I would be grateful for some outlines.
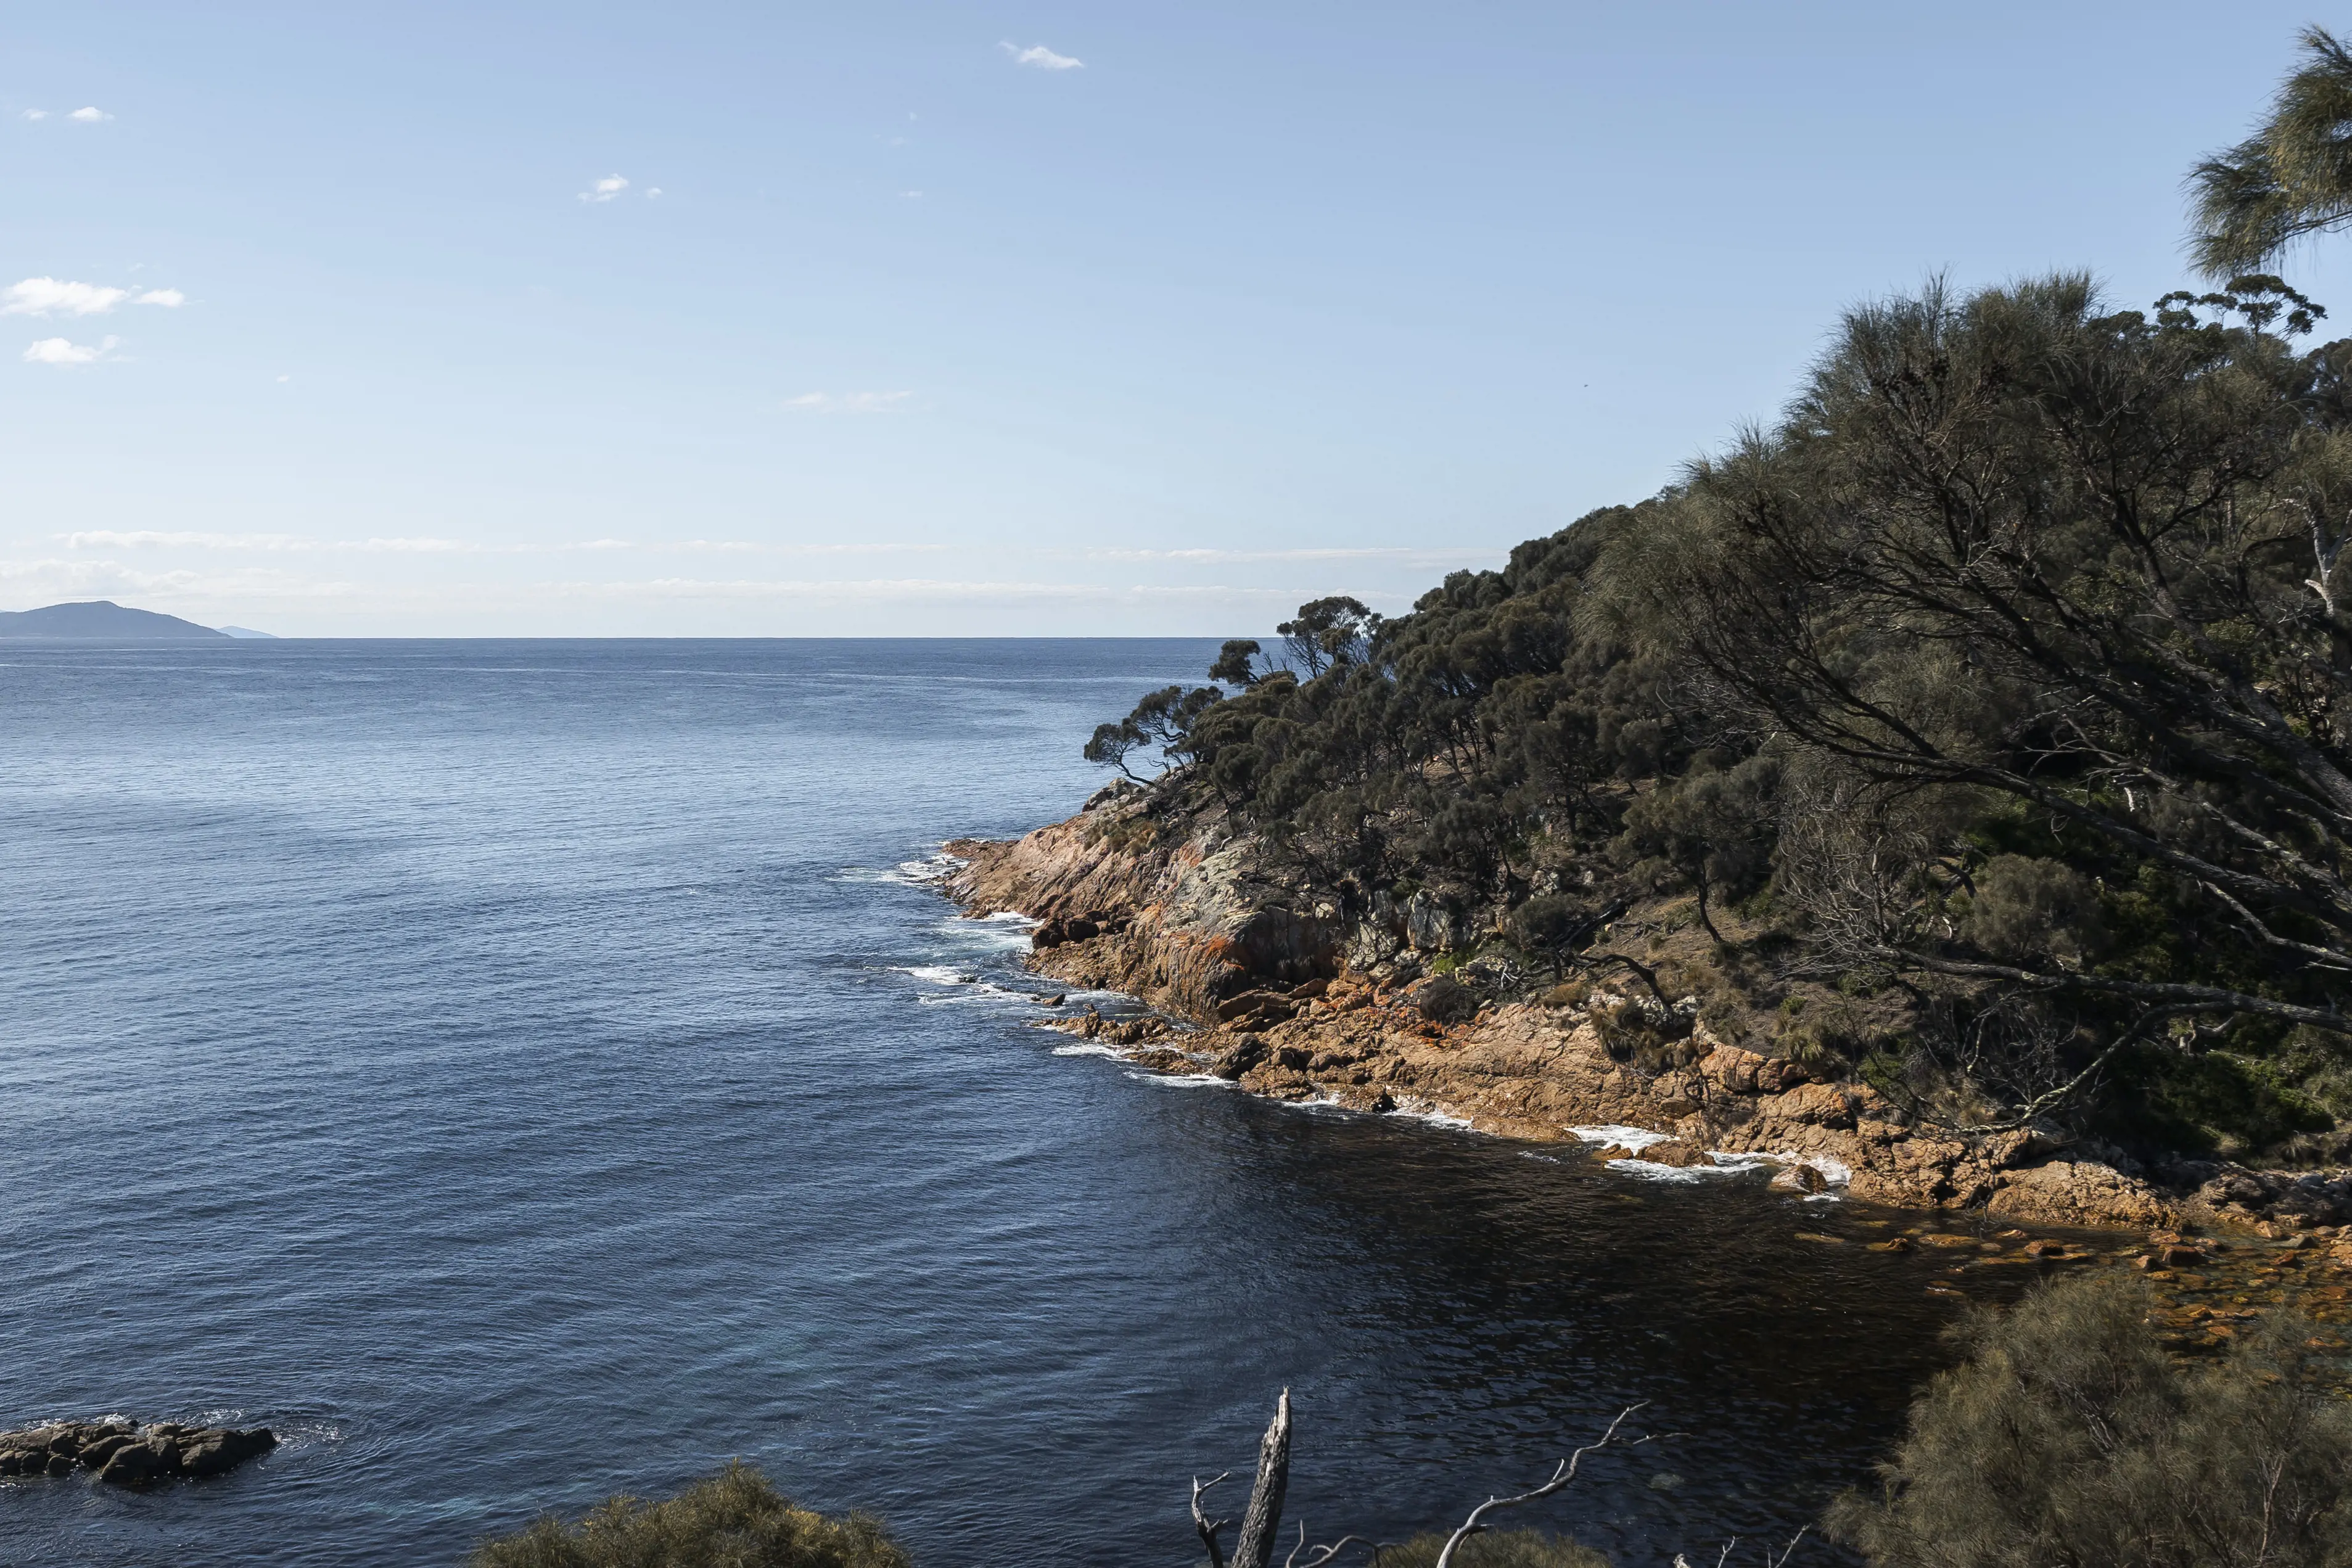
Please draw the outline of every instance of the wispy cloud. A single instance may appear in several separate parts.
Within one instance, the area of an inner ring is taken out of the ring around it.
[[[373,537],[363,539],[321,539],[279,533],[178,530],[79,530],[57,536],[69,549],[160,549],[276,552],[345,552],[464,556],[559,554],[578,551],[624,550],[638,548],[631,541],[611,538],[543,544],[492,544],[428,536]]]
[[[22,280],[0,290],[0,315],[81,316],[109,312],[129,294],[129,289],[58,279],[44,276]]]
[[[914,394],[907,390],[891,392],[807,392],[786,400],[784,406],[787,410],[802,413],[868,414],[896,412]]]
[[[630,186],[629,179],[616,173],[595,181],[590,189],[578,193],[578,199],[584,203],[606,203],[614,199]]]
[[[71,120],[87,123],[94,123],[110,120],[115,117],[93,106],[86,106],[70,112],[68,117]]]
[[[1042,44],[1024,48],[1007,41],[1001,41],[999,46],[1017,65],[1053,71],[1069,70],[1083,68],[1083,61],[1076,57],[1060,54]]]
[[[248,567],[224,572],[138,570],[112,561],[49,558],[32,559],[0,559],[0,585],[5,585],[10,599],[37,602],[54,599],[137,594],[146,600],[175,601],[227,597],[297,600],[348,598],[357,591],[350,582],[301,576],[270,568]]]
[[[1468,561],[1498,559],[1508,552],[1501,548],[1475,547],[1438,549],[1400,547],[1346,547],[1252,550],[1216,549],[1102,549],[1081,551],[1082,559],[1094,560],[1192,564],[1227,564],[1258,562],[1297,562],[1339,560],[1385,560],[1413,564]]]
[[[28,121],[37,121],[48,118],[49,111],[38,109],[26,109],[21,112],[21,118]]]
[[[126,298],[136,304],[177,308],[185,302],[185,295],[176,288],[151,288],[133,297],[129,289],[43,277],[27,278],[0,289],[0,315],[78,316],[110,313]]]
[[[37,340],[27,347],[21,357],[24,362],[58,366],[73,366],[95,362],[109,354],[120,340],[110,335],[97,345],[78,345],[62,337]]]

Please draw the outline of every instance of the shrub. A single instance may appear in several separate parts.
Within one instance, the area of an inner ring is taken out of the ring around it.
[[[873,1518],[858,1513],[838,1521],[791,1504],[757,1469],[739,1462],[670,1499],[650,1502],[625,1495],[614,1498],[587,1514],[575,1530],[546,1515],[524,1531],[486,1542],[472,1556],[473,1568],[908,1568],[908,1558]]]
[[[1846,1495],[1831,1509],[1830,1530],[1883,1568],[2327,1568],[2352,1561],[2352,1408],[2317,1390],[2311,1378],[2310,1324],[2275,1313],[2218,1364],[2187,1367],[2166,1357],[2147,1322],[2151,1301],[2138,1282],[2093,1276],[2055,1282],[2031,1294],[2006,1315],[1978,1314],[1956,1330],[1969,1353],[1962,1365],[1937,1377],[1914,1406],[1907,1437],[1882,1473],[1882,1496]]]
[[[1607,1557],[1567,1539],[1534,1530],[1486,1532],[1467,1539],[1453,1558],[1456,1568],[1610,1568]],[[1429,1531],[1382,1550],[1373,1558],[1372,1568],[1433,1568],[1448,1535]]]

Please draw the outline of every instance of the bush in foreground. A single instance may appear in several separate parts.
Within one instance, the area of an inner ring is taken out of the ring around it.
[[[575,1530],[549,1515],[520,1533],[486,1542],[473,1554],[473,1568],[909,1568],[909,1560],[874,1518],[859,1513],[836,1521],[792,1504],[755,1469],[738,1462],[671,1499],[650,1502],[629,1496],[615,1497],[586,1515]]]
[[[1457,1550],[1453,1563],[1459,1568],[1611,1568],[1606,1556],[1567,1539],[1532,1530],[1492,1532],[1471,1537]],[[1372,1568],[1433,1568],[1448,1537],[1442,1532],[1426,1532],[1380,1551],[1372,1560]]]
[[[2137,1281],[2083,1276],[2036,1291],[2006,1314],[1979,1313],[1959,1327],[1968,1359],[1936,1380],[1914,1406],[1908,1436],[1882,1474],[1882,1496],[1849,1494],[1832,1508],[1829,1527],[1882,1568],[2329,1568],[2352,1563],[2352,1406],[2315,1386],[2310,1323],[2275,1313],[2216,1364],[2186,1368],[2165,1355],[2147,1321],[2152,1302]]]

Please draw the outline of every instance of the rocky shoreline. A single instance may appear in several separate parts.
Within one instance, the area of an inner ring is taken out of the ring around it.
[[[1481,994],[1475,963],[1455,967],[1457,934],[1406,907],[1351,925],[1327,903],[1311,906],[1255,868],[1250,849],[1206,824],[1178,839],[1147,816],[1133,791],[1098,793],[1077,816],[1011,841],[953,841],[945,892],[973,917],[1010,911],[1035,921],[1030,967],[1072,985],[1133,995],[1153,1012],[1116,1021],[1092,1012],[1055,1025],[1108,1043],[1151,1071],[1213,1074],[1266,1098],[1443,1114],[1483,1131],[1536,1143],[1580,1142],[1612,1157],[1689,1169],[1770,1165],[1782,1189],[1802,1194],[1833,1187],[1864,1201],[1909,1210],[1972,1211],[1998,1225],[2266,1231],[2351,1250],[2352,1173],[2262,1171],[2207,1159],[2148,1167],[2114,1148],[2058,1142],[2028,1130],[1967,1137],[1917,1124],[1867,1084],[1823,1080],[1802,1062],[1715,1038],[1692,999],[1676,1006],[1624,990],[1564,985],[1529,1001]],[[1645,1063],[1625,1046],[1629,1037],[1675,1041],[1668,1066]]]

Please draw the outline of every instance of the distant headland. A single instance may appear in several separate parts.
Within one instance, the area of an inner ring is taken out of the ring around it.
[[[0,612],[0,640],[30,640],[128,643],[207,641],[268,637],[271,634],[237,628],[211,629],[174,616],[99,601],[57,604],[24,612]]]

